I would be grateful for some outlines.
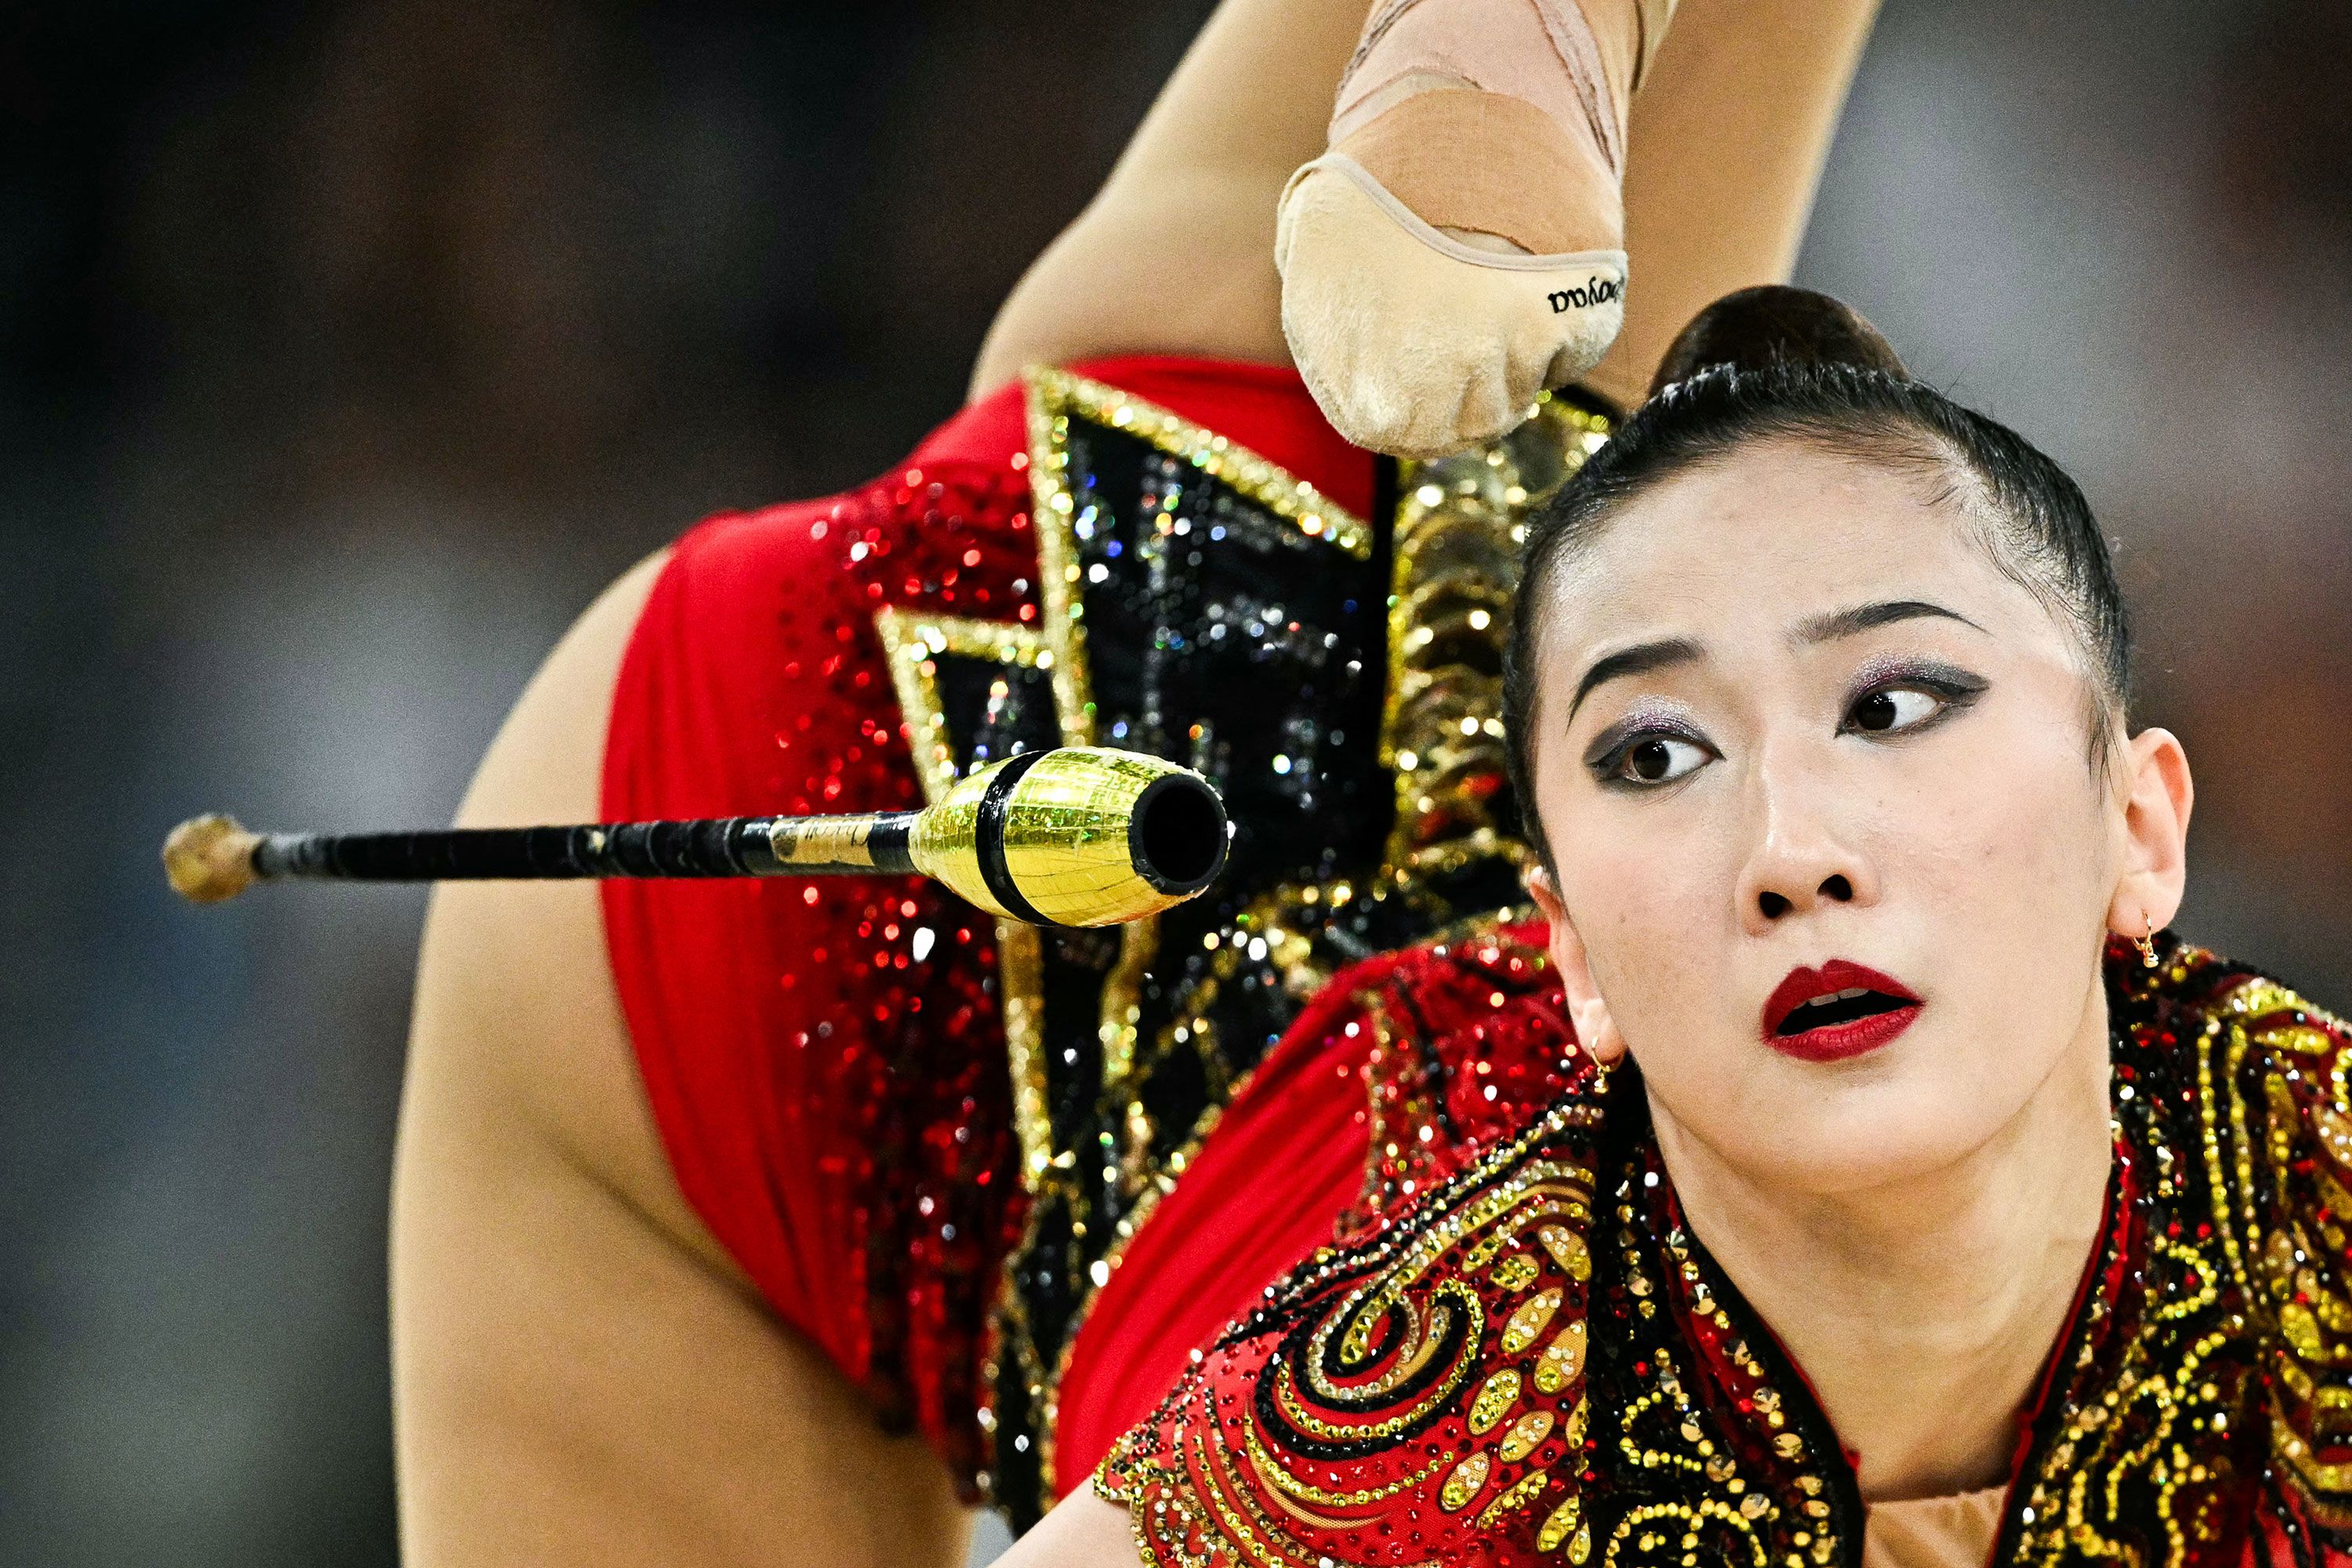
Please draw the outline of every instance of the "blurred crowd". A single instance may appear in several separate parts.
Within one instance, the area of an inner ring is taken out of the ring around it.
[[[86,0],[0,11],[0,1561],[45,1564],[389,1563],[394,1557],[383,1290],[384,1202],[420,893],[294,889],[208,912],[167,899],[152,848],[180,816],[223,806],[267,826],[352,828],[445,821],[501,715],[547,647],[604,582],[703,513],[840,488],[887,465],[954,407],[988,317],[1025,263],[1091,194],[1209,1],[595,5],[534,0],[321,0],[310,5]],[[1799,274],[1859,305],[1923,374],[2026,431],[2073,469],[2116,542],[2140,629],[2140,716],[2185,736],[2200,784],[2186,932],[2352,1005],[2352,10],[2315,1],[1889,0],[1838,142]]]

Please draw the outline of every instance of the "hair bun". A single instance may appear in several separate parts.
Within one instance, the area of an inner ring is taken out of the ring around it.
[[[1855,310],[1832,297],[1812,290],[1779,284],[1747,288],[1724,296],[1700,311],[1673,342],[1650,387],[1654,396],[1666,386],[1718,365],[1758,371],[1777,364],[1843,364],[1908,379],[1904,365],[1883,336]]]

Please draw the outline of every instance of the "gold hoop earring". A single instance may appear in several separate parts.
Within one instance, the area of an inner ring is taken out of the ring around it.
[[[2159,962],[2152,940],[2154,929],[2152,918],[2144,912],[2146,932],[2141,938],[2133,939],[2141,954],[2146,968],[2152,969],[2158,967]]]

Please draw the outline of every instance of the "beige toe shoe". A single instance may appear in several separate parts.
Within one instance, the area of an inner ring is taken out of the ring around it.
[[[1416,216],[1350,157],[1328,153],[1296,173],[1281,197],[1275,256],[1282,277],[1282,324],[1297,364],[1333,427],[1356,445],[1402,457],[1433,458],[1507,432],[1527,416],[1539,391],[1574,380],[1599,361],[1621,328],[1628,263],[1622,249],[1548,255],[1496,254],[1454,240]]]

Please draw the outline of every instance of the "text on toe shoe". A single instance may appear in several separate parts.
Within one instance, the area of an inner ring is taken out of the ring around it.
[[[1547,297],[1555,313],[1621,300],[1623,293],[1622,279],[1595,277],[1583,285],[1550,292]]]

